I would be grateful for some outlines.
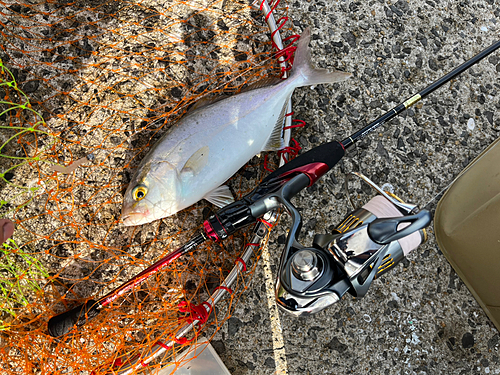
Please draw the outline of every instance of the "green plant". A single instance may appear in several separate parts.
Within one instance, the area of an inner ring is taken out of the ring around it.
[[[17,308],[28,304],[30,294],[41,289],[39,281],[49,276],[42,264],[34,257],[20,248],[13,239],[10,239],[0,247],[0,312],[3,319],[0,322],[0,330],[5,330],[9,328],[8,319],[4,317],[15,317]]]
[[[45,152],[57,142],[57,138],[43,129],[46,124],[41,114],[33,108],[29,99],[19,86],[13,72],[6,67],[0,58],[0,185],[5,184],[7,188],[0,190],[0,218],[5,216],[10,212],[28,204],[32,200],[33,194],[39,187],[22,186],[22,184],[11,181],[16,169],[26,164],[32,164],[45,159]],[[16,316],[16,312],[19,308],[28,304],[30,296],[40,289],[40,281],[48,275],[41,263],[36,258],[20,248],[14,240],[11,239],[0,245],[0,330],[5,330],[9,328],[9,321]],[[21,205],[17,198],[27,193],[31,193],[31,198],[20,200]]]
[[[12,200],[23,193],[36,191],[39,187],[27,187],[11,182],[14,170],[25,164],[36,162],[44,159],[44,153],[57,142],[57,137],[42,129],[46,124],[41,114],[33,108],[29,99],[19,86],[12,71],[7,68],[0,58],[0,136],[0,177],[0,181],[19,190],[9,199]],[[0,208],[6,205],[8,201],[0,198]],[[9,144],[13,146],[10,152],[6,149]],[[4,217],[7,212],[0,212],[0,217]],[[42,143],[40,137],[45,138]]]

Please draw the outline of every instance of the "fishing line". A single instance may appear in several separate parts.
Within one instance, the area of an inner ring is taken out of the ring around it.
[[[423,207],[424,208],[426,208],[435,200],[442,194],[447,191],[450,186],[462,175],[460,174],[449,183],[439,192],[426,203]]]
[[[435,200],[441,195],[447,191],[449,187],[462,177],[462,175],[476,164],[476,163],[480,160],[476,158],[473,162],[469,164],[463,169],[459,172],[457,176],[452,179],[444,188],[428,201],[423,208],[427,207]],[[491,146],[487,145],[479,154],[483,153]]]

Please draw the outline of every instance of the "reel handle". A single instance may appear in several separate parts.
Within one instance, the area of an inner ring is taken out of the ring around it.
[[[397,240],[401,239],[415,232],[428,226],[432,220],[432,216],[429,211],[424,209],[413,215],[389,218],[379,218],[370,223],[367,228],[367,232],[370,238],[375,242],[382,245],[385,245]],[[399,230],[398,227],[404,223],[409,223],[411,224]]]
[[[56,337],[63,336],[72,330],[75,326],[78,327],[82,326],[90,320],[96,317],[99,313],[99,304],[94,300],[88,300],[83,304],[78,306],[73,309],[52,317],[48,322],[48,331],[51,336]]]

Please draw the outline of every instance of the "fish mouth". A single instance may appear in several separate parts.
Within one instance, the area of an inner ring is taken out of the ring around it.
[[[136,224],[132,223],[131,215],[129,214],[125,215],[122,215],[121,218],[122,223],[126,226],[132,226]]]
[[[140,225],[145,223],[143,219],[144,219],[144,215],[139,213],[129,213],[121,216],[121,220],[125,227],[126,226],[135,226]]]

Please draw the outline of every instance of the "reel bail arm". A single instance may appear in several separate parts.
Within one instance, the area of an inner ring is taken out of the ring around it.
[[[367,232],[372,241],[382,245],[385,245],[403,238],[429,225],[432,217],[428,210],[422,210],[416,214],[408,216],[385,218],[379,218],[370,223],[367,228]],[[411,225],[405,226],[401,229],[399,229],[402,224],[407,223]]]

